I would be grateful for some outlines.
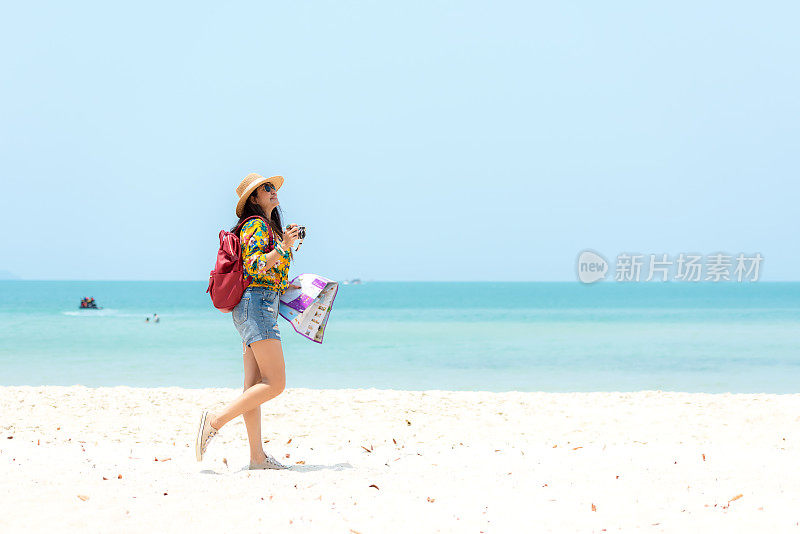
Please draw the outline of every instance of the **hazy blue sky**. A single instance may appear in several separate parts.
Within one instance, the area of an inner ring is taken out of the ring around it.
[[[306,224],[309,234],[291,273],[314,272],[338,279],[358,277],[379,280],[575,280],[575,258],[586,247],[614,258],[619,252],[668,253],[761,252],[763,280],[798,280],[800,95],[798,8],[795,2],[570,2],[427,2],[136,3],[7,3],[0,21],[0,145],[2,269],[24,278],[205,280],[214,262],[218,230],[234,223],[235,186],[249,171],[286,176],[279,198],[288,222]]]

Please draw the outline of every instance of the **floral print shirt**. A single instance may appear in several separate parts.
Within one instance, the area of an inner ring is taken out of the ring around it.
[[[270,268],[266,268],[265,255],[273,250],[269,245],[269,229],[264,221],[260,219],[253,219],[244,224],[240,231],[240,241],[245,272],[253,278],[250,286],[264,287],[277,291],[279,295],[286,291],[288,284],[288,273],[291,260],[293,257],[290,249],[288,258],[280,256],[279,261]],[[274,239],[282,245],[277,235],[273,232]]]

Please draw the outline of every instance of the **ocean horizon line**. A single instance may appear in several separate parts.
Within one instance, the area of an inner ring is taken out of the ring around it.
[[[622,286],[641,285],[668,285],[681,286],[704,285],[737,285],[750,286],[758,284],[789,283],[798,283],[800,280],[762,280],[751,282],[723,281],[718,282],[712,281],[694,281],[690,282],[670,280],[634,281],[619,282],[612,280],[608,280],[587,284],[582,283],[578,279],[570,280],[443,280],[414,280],[380,279],[346,278],[340,280],[332,279],[339,282],[358,280],[362,283],[516,283],[531,283],[576,284],[589,286],[596,285],[618,285]],[[138,282],[207,283],[209,279],[99,279],[17,278],[0,278],[0,282]]]

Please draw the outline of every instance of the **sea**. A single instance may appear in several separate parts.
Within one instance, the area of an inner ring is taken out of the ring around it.
[[[321,345],[296,334],[289,323],[279,317],[288,388],[376,388],[380,389],[568,392],[653,390],[718,393],[800,393],[800,282],[647,283],[602,282],[588,285],[575,282],[368,282],[340,286]],[[0,281],[0,385],[60,385],[206,388],[243,386],[242,343],[229,314],[215,310],[202,282],[18,281]],[[81,297],[94,297],[103,310],[79,310]],[[159,323],[145,321],[158,313]]]

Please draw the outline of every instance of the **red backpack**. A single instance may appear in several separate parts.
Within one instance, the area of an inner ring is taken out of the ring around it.
[[[242,226],[251,219],[264,219],[258,216],[252,216],[242,221],[231,233],[221,229],[219,234],[220,244],[216,259],[215,268],[211,272],[207,291],[210,295],[214,306],[221,311],[226,313],[231,312],[240,301],[245,290],[252,281],[251,277],[245,274],[241,252],[241,245],[239,235]],[[269,246],[273,247],[274,240],[270,224],[267,222],[269,237]]]

